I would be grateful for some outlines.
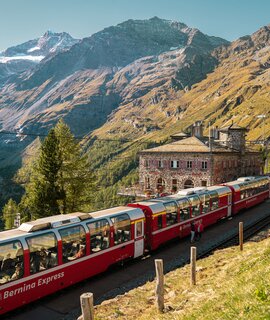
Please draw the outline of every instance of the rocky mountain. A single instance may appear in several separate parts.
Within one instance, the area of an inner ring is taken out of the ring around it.
[[[248,128],[247,139],[251,141],[258,139],[262,140],[270,137],[270,94],[270,26],[265,26],[249,36],[243,37],[233,42],[228,46],[221,46],[213,50],[212,55],[218,62],[213,72],[208,73],[206,78],[194,84],[187,90],[170,91],[169,95],[155,87],[141,98],[128,101],[114,112],[103,126],[93,132],[92,136],[112,138],[120,134],[124,137],[129,137],[145,139],[152,139],[158,141],[166,140],[172,134],[184,130],[196,120],[204,120],[206,129],[204,133],[208,134],[208,126],[219,126],[228,125],[233,122]],[[133,94],[132,88],[128,88],[129,95]],[[142,81],[142,88],[145,83]]]
[[[219,61],[211,55],[212,50],[221,44],[227,45],[228,41],[218,38],[205,35],[196,29],[190,28],[182,23],[165,20],[155,17],[148,20],[129,20],[116,26],[107,28],[91,36],[80,41],[69,49],[46,57],[33,69],[12,80],[1,89],[0,109],[0,124],[3,129],[23,128],[31,131],[46,132],[61,116],[71,126],[76,134],[84,135],[106,122],[108,115],[122,104],[138,99],[148,93],[154,88],[167,91],[188,88],[205,77],[207,73],[212,72]]]
[[[49,55],[59,52],[70,47],[79,41],[79,40],[72,38],[69,34],[65,32],[59,33],[55,33],[51,31],[47,31],[44,35],[39,38],[28,41],[19,45],[13,46],[0,53],[0,83],[12,76],[19,74],[33,67],[43,59]]]

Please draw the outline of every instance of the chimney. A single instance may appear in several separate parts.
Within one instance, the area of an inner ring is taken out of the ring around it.
[[[197,121],[192,125],[191,130],[191,135],[194,136],[199,137],[197,138],[203,137],[203,122],[201,121]]]
[[[219,140],[219,130],[217,125],[216,127],[211,129],[211,138],[213,138],[215,140]]]

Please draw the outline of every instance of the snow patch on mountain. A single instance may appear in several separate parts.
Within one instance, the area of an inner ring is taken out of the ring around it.
[[[35,46],[35,47],[28,49],[27,52],[32,53],[30,52],[36,51],[42,49],[38,46]]]
[[[26,55],[23,55],[19,56],[5,57],[1,57],[0,55],[0,63],[7,63],[11,61],[20,60],[27,60],[35,62],[39,62],[46,56],[38,56]]]

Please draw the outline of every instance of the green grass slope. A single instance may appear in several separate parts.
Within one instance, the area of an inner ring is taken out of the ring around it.
[[[240,252],[238,246],[214,252],[213,256],[197,261],[197,286],[190,286],[190,265],[185,266],[165,275],[165,312],[160,315],[155,304],[155,282],[150,282],[143,286],[126,293],[126,294],[104,302],[99,306],[95,307],[95,319],[99,320],[106,319],[129,319],[148,320],[157,319],[176,320],[234,320],[238,319],[251,320],[265,320],[270,319],[270,279],[269,275],[270,269],[270,238],[258,243],[247,243],[244,247],[244,251]]]

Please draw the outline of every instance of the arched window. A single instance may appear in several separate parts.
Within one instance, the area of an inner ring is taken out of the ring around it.
[[[157,190],[162,191],[164,190],[165,186],[165,182],[162,178],[158,178],[157,181]]]
[[[184,184],[184,189],[191,188],[195,187],[194,186],[194,184],[192,180],[186,180]]]

